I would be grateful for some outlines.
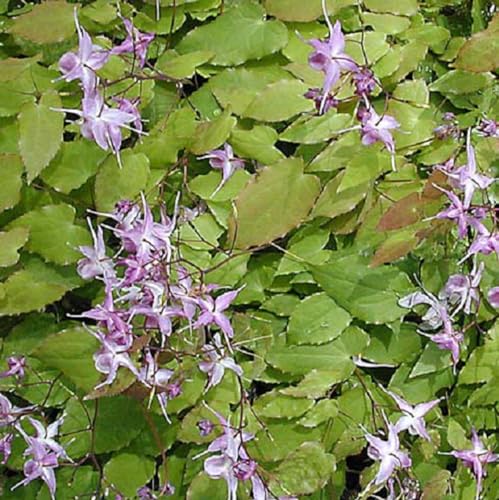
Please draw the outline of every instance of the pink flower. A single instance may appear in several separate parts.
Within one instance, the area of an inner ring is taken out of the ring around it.
[[[451,205],[437,214],[434,218],[441,219],[449,219],[457,222],[459,238],[465,238],[467,235],[467,231],[468,225],[476,226],[479,223],[478,218],[471,215],[468,210],[458,197],[452,192],[439,187],[436,184],[435,187],[446,194],[451,201]],[[477,215],[481,218],[481,213]]]
[[[486,475],[486,471],[485,468],[488,463],[492,463],[499,460],[499,455],[495,454],[491,451],[485,448],[474,427],[472,430],[472,449],[464,450],[459,450],[451,452],[452,455],[462,461],[465,467],[470,468],[477,482],[476,493],[476,498],[479,498],[482,487],[483,479]]]
[[[412,463],[408,454],[400,450],[400,443],[396,427],[390,424],[388,436],[386,441],[367,433],[365,436],[369,444],[367,452],[369,457],[381,463],[377,474],[375,478],[375,485],[381,484],[391,477],[395,469],[400,468],[406,468],[410,467]]]
[[[311,88],[303,95],[308,99],[313,100],[317,111],[320,115],[326,113],[329,109],[337,107],[339,103],[339,99],[334,98],[331,94],[324,96],[321,89],[315,88]]]
[[[78,79],[81,80],[83,88],[86,93],[95,89],[97,80],[94,72],[103,67],[109,57],[109,53],[98,45],[94,45],[88,33],[79,25],[76,7],[74,11],[75,22],[79,40],[79,48],[77,53],[71,52],[66,53],[59,59],[59,69],[63,74],[62,79],[68,82]]]
[[[223,312],[229,307],[240,291],[241,289],[238,290],[227,292],[214,299],[210,296],[206,296],[206,298],[199,298],[197,302],[202,311],[194,326],[197,328],[202,326],[206,326],[212,324],[219,326],[222,331],[228,338],[232,338],[234,333],[229,320]]]
[[[79,250],[85,257],[78,261],[77,270],[80,276],[84,279],[92,279],[98,277],[102,277],[107,282],[114,279],[116,276],[113,266],[112,260],[106,256],[106,249],[103,237],[103,231],[101,226],[97,226],[97,232],[94,231],[90,219],[88,219],[88,223],[93,241],[93,247],[87,246],[80,246]]]
[[[431,439],[425,426],[424,416],[435,407],[436,407],[442,399],[438,399],[425,403],[421,403],[414,406],[411,405],[398,395],[390,391],[386,391],[395,401],[400,409],[403,413],[403,415],[394,426],[397,432],[408,430],[411,435],[417,435],[431,442]]]
[[[468,163],[460,167],[456,170],[441,170],[450,177],[453,187],[456,187],[464,191],[464,198],[463,205],[464,209],[468,209],[470,207],[473,195],[476,189],[487,189],[494,181],[493,179],[481,174],[477,173],[476,159],[474,149],[471,143],[471,129],[469,129],[467,136],[467,144],[466,146]]]
[[[363,68],[358,67],[354,72],[352,76],[356,89],[355,93],[360,97],[366,96],[372,93],[376,86],[376,81],[373,72],[369,69],[365,67]]]
[[[110,53],[113,54],[118,54],[131,53],[137,58],[140,69],[144,67],[146,59],[148,47],[154,38],[154,33],[142,33],[134,27],[132,22],[128,19],[123,19],[127,35],[124,41],[119,45],[113,48]]]
[[[237,376],[242,376],[243,372],[240,366],[236,364],[233,358],[226,356],[219,334],[215,334],[213,337],[213,345],[206,344],[202,349],[207,360],[199,363],[199,369],[208,374],[209,378],[206,390],[219,384],[223,377],[226,369],[233,371]]]
[[[315,70],[323,72],[325,76],[323,86],[323,96],[321,104],[319,108],[319,114],[323,114],[328,95],[333,87],[339,80],[342,71],[355,71],[358,65],[344,52],[345,46],[345,41],[340,21],[336,21],[335,25],[332,27],[326,12],[324,13],[329,30],[329,37],[325,42],[318,39],[312,39],[306,42],[315,49],[309,56],[308,61],[310,66]]]
[[[491,119],[485,119],[485,118],[481,120],[478,130],[481,134],[486,137],[490,137],[499,138],[499,122]]]
[[[489,303],[495,308],[499,308],[499,286],[490,289],[487,296],[488,298]]]
[[[25,374],[24,369],[26,364],[24,356],[19,357],[15,356],[11,356],[7,358],[8,369],[0,373],[0,378],[5,378],[11,376],[15,376],[18,380],[23,378]]]
[[[382,142],[388,151],[393,155],[395,152],[395,144],[390,130],[399,128],[399,123],[391,116],[385,114],[381,117],[377,114],[373,107],[366,101],[369,107],[359,110],[358,116],[361,122],[361,128],[362,144],[367,146],[375,143],[376,142]]]
[[[208,159],[211,167],[222,171],[222,180],[221,182],[212,195],[213,196],[218,192],[234,173],[236,170],[244,167],[244,161],[234,156],[232,147],[226,142],[223,149],[213,150],[205,155],[198,157],[199,160]]]
[[[11,454],[11,444],[14,437],[15,436],[11,433],[4,435],[0,440],[0,453],[3,457],[1,462],[0,463],[4,465],[8,460]]]
[[[439,298],[446,300],[452,304],[458,304],[452,314],[453,316],[463,309],[465,314],[470,314],[473,308],[473,304],[477,305],[479,302],[479,287],[484,267],[483,262],[479,266],[474,265],[472,272],[468,275],[456,274],[449,277],[443,290],[439,293]]]

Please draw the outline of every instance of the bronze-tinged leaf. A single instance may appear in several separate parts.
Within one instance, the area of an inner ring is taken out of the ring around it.
[[[373,268],[383,264],[390,263],[407,255],[412,250],[413,250],[418,243],[419,239],[414,235],[408,236],[405,231],[395,238],[391,238],[385,241],[376,251],[369,265],[369,267]]]
[[[381,218],[376,229],[379,231],[389,231],[403,228],[417,222],[421,219],[423,202],[420,193],[412,193],[407,196],[394,203]]]
[[[320,183],[318,178],[313,175],[303,174],[303,160],[296,158],[288,158],[271,166],[264,168],[253,181],[248,182],[242,190],[236,200],[234,213],[229,222],[229,242],[233,242],[235,247],[243,249],[263,245],[283,236],[289,231],[303,222],[310,212],[320,191]]]
[[[434,170],[427,180],[422,193],[422,198],[429,200],[435,200],[439,198],[443,195],[442,191],[436,188],[435,186],[439,186],[444,188],[447,186],[447,182],[448,178],[442,171],[438,170]]]
[[[499,14],[496,14],[490,23],[486,30],[476,33],[469,39],[464,44],[459,51],[455,64],[456,68],[472,72],[482,72],[493,71],[499,67]]]

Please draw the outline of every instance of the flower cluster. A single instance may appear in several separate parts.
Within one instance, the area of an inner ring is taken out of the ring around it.
[[[62,74],[61,79],[70,82],[76,80],[80,82],[83,91],[82,110],[61,108],[55,110],[80,116],[80,128],[82,136],[97,143],[99,147],[106,151],[110,149],[117,157],[120,163],[119,154],[123,140],[122,129],[127,129],[139,134],[143,133],[141,120],[137,100],[130,100],[124,97],[114,97],[113,102],[118,105],[112,107],[107,104],[104,97],[104,89],[96,72],[105,65],[111,55],[132,54],[133,58],[132,65],[137,64],[139,68],[143,68],[146,61],[148,47],[154,38],[153,34],[139,32],[128,18],[123,20],[127,34],[126,39],[119,45],[107,50],[93,43],[91,37],[79,23],[75,8],[75,22],[78,35],[79,47],[77,52],[68,52],[59,59],[59,69]]]
[[[177,397],[181,392],[182,375],[169,368],[161,368],[158,359],[162,352],[172,352],[169,340],[172,334],[191,331],[199,331],[209,327],[219,328],[230,351],[233,331],[230,321],[225,312],[240,290],[219,293],[219,286],[195,282],[192,273],[178,263],[180,256],[172,241],[177,224],[177,214],[170,218],[162,209],[159,222],[155,222],[150,207],[142,195],[142,206],[128,202],[120,202],[113,213],[106,215],[115,222],[114,227],[106,226],[122,244],[115,258],[107,257],[103,237],[103,225],[93,232],[94,246],[79,248],[85,257],[79,261],[78,268],[80,275],[87,279],[97,278],[103,281],[105,286],[105,297],[104,302],[81,314],[83,318],[96,321],[96,327],[89,330],[100,341],[100,349],[94,354],[95,368],[106,376],[96,389],[112,384],[117,379],[119,367],[125,368],[144,386],[154,392],[167,421],[166,406],[168,400]],[[217,385],[222,379],[225,369],[229,369],[241,377],[242,370],[226,352],[220,334],[216,333],[212,337],[212,342],[202,346],[198,353],[200,370],[208,374],[207,389]]]
[[[2,458],[1,464],[6,464],[11,454],[11,445],[15,435],[21,436],[25,441],[27,445],[23,455],[29,457],[24,464],[23,470],[25,478],[11,488],[28,485],[31,481],[41,478],[46,484],[52,499],[55,499],[56,486],[55,469],[60,465],[59,460],[71,461],[65,450],[55,439],[63,420],[62,416],[46,427],[38,420],[28,415],[36,409],[33,405],[22,408],[15,407],[6,396],[0,394],[0,428],[7,431],[0,440],[0,454]],[[25,420],[29,421],[35,430],[35,436],[29,435],[22,426]]]
[[[329,29],[329,37],[324,41],[317,39],[312,39],[307,42],[314,49],[309,56],[308,61],[311,68],[325,74],[322,89],[310,89],[304,96],[314,101],[317,111],[320,115],[332,108],[337,108],[341,101],[335,97],[341,86],[337,84],[347,82],[349,77],[355,89],[355,95],[360,99],[357,114],[360,125],[346,130],[360,129],[362,143],[367,146],[379,142],[383,144],[392,157],[392,165],[395,170],[395,145],[391,130],[399,128],[399,123],[392,116],[385,114],[380,116],[369,101],[369,97],[378,85],[372,72],[368,67],[357,64],[345,51],[345,39],[340,21],[336,21],[333,27],[330,21],[323,1],[323,13]]]

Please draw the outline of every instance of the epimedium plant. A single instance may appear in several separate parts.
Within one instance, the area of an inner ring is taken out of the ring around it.
[[[258,500],[302,498],[498,498],[497,445],[498,266],[497,199],[498,104],[496,83],[498,18],[492,2],[448,0],[415,1],[173,0],[71,2],[58,0],[36,3],[1,1],[0,144],[5,183],[1,191],[0,313],[3,317],[0,384],[0,450],[3,498],[252,498]]]

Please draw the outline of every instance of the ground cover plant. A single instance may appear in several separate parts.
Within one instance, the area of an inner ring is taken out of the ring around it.
[[[0,489],[2,498],[43,499],[103,498],[274,499],[499,499],[498,442],[499,377],[497,188],[499,145],[497,80],[499,15],[488,0],[270,0],[0,1],[0,225],[0,355]]]

